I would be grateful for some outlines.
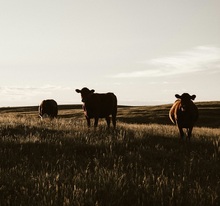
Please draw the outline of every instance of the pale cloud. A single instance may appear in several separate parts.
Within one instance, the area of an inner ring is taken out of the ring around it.
[[[31,87],[27,86],[23,87],[10,87],[4,86],[6,87],[0,87],[0,94],[3,95],[11,96],[16,95],[24,95],[33,96],[39,94],[48,94],[53,91],[60,91],[69,90],[72,88],[59,86],[49,85],[44,85],[46,86],[38,87]]]
[[[67,102],[67,103],[71,102],[71,92],[73,95],[73,89],[69,87],[58,86],[54,85],[44,85],[46,86],[36,87],[32,87],[28,86],[24,87],[12,87],[8,86],[0,87],[0,93],[1,99],[0,106],[7,106],[32,105],[38,105],[43,99],[52,98],[56,99],[58,102],[63,103]]]
[[[220,48],[216,47],[206,46],[200,46],[188,51],[180,52],[172,56],[160,58],[157,58],[145,61],[139,62],[140,64],[144,64],[147,69],[139,71],[135,71],[122,73],[119,73],[114,76],[116,78],[127,78],[148,77],[152,77],[163,76],[176,75],[180,74],[196,72],[200,71],[219,72],[220,66]]]

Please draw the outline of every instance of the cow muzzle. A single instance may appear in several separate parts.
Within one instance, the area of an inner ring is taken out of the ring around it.
[[[44,113],[43,115],[39,114],[39,116],[41,119],[41,120],[45,118],[48,118],[50,116],[48,114]]]

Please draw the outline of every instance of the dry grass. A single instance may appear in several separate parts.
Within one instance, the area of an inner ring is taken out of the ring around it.
[[[158,107],[144,107],[140,108],[120,107],[118,125],[116,130],[107,130],[105,122],[101,121],[97,129],[87,129],[85,120],[79,107],[61,107],[58,120],[51,121],[47,120],[41,121],[37,118],[36,108],[10,108],[10,111],[2,108],[0,122],[0,205],[187,205],[219,205],[220,201],[220,157],[220,128],[196,127],[193,132],[192,141],[188,143],[179,141],[177,128],[169,123],[165,124],[156,118],[166,117],[168,105]],[[151,120],[144,125],[145,112]],[[203,104],[204,114],[208,114]],[[153,122],[152,118],[154,113],[156,114]],[[212,114],[219,113],[212,110]]]

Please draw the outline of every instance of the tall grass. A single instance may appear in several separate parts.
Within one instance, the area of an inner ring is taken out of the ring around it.
[[[53,121],[47,120],[41,121],[33,115],[22,114],[3,114],[0,119],[0,205],[188,205],[220,205],[220,163],[219,159],[220,149],[220,129],[200,128],[194,128],[192,141],[188,143],[179,141],[177,128],[171,125],[149,124],[131,124],[119,122],[116,130],[106,128],[105,123],[101,121],[99,126],[96,130],[87,128],[84,119],[68,116]]]

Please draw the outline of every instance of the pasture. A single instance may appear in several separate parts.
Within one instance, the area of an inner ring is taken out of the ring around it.
[[[190,143],[180,141],[178,130],[169,120],[168,113],[171,105],[149,106],[138,107],[120,106],[118,110],[117,126],[115,130],[107,130],[104,120],[100,121],[98,129],[88,128],[80,105],[67,105],[59,106],[58,118],[52,121],[48,120],[41,121],[38,116],[37,107],[0,108],[0,205],[95,205],[210,205],[220,205],[220,102],[204,102],[196,103],[199,109],[199,119],[193,131]]]

